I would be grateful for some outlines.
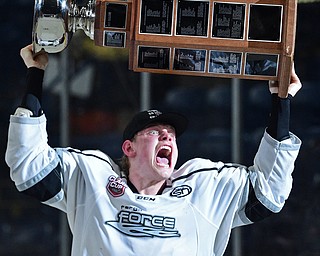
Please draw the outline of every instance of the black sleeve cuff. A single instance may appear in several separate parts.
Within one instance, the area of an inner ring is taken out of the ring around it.
[[[41,116],[43,112],[42,109],[41,105],[37,97],[36,97],[32,94],[28,94],[24,95],[21,105],[21,107],[25,108],[29,110],[33,113],[32,117],[37,117]]]
[[[279,98],[276,94],[272,94],[272,107],[270,116],[269,120],[269,124],[267,128],[267,132],[270,133],[268,134],[279,141],[281,141],[286,139],[290,137],[289,135],[290,113],[290,104],[292,96],[290,95],[286,98]]]
[[[41,105],[42,95],[42,87],[44,75],[44,70],[33,67],[32,67],[28,69],[27,73],[26,84],[27,82],[26,90],[25,94],[22,100],[21,107],[27,108],[28,109],[33,112],[33,116],[40,116],[42,113]]]

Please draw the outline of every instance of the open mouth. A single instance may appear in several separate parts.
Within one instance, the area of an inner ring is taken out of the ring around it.
[[[171,147],[167,146],[161,146],[156,156],[156,161],[159,166],[165,167],[169,167],[171,163],[171,154],[172,150]]]

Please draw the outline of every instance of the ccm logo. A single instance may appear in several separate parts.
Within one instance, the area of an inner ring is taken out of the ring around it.
[[[190,194],[192,192],[192,188],[190,186],[186,185],[181,185],[183,186],[179,186],[173,189],[173,191],[169,194],[173,197],[181,198],[186,196]]]

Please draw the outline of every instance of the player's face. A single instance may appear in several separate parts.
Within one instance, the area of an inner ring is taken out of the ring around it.
[[[139,166],[139,172],[143,172],[141,174],[143,178],[156,179],[166,179],[170,177],[174,169],[176,162],[177,162],[178,152],[176,141],[176,137],[174,128],[169,125],[153,125],[141,131],[136,134],[133,142],[133,146],[135,150],[136,154],[134,160],[133,160],[136,167]]]

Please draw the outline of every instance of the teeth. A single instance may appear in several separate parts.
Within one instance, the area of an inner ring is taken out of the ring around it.
[[[167,157],[168,156],[171,154],[172,148],[168,146],[164,145],[165,146],[161,146],[159,150],[159,152],[162,151],[161,155],[162,153],[162,155]]]
[[[163,150],[161,149],[169,150],[167,151],[171,152],[171,147],[167,146],[163,146],[159,149]]]
[[[160,166],[164,167],[169,168],[170,162],[170,156],[172,149],[171,147],[167,145],[164,145],[160,147],[156,157],[157,164]]]

